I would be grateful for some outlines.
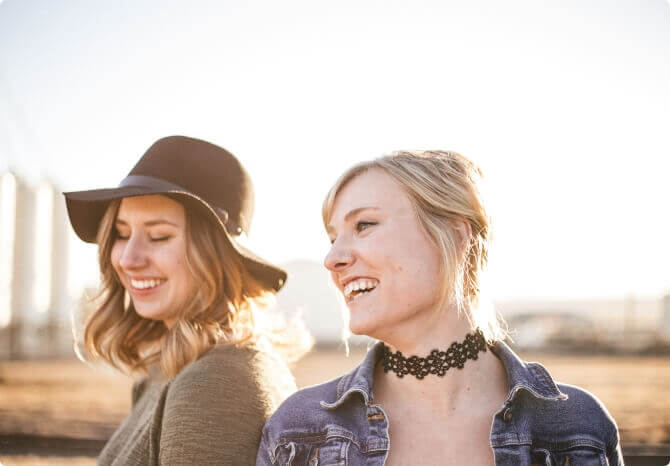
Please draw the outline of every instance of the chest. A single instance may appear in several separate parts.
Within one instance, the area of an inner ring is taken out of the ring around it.
[[[441,423],[430,417],[408,419],[396,418],[374,406],[368,406],[366,419],[333,417],[320,426],[311,425],[303,431],[299,429],[283,432],[276,442],[271,444],[270,449],[275,455],[272,465],[310,466],[319,465],[359,466],[438,465],[442,466],[465,465],[527,466],[552,464],[559,465],[608,465],[604,447],[580,436],[560,437],[537,437],[532,434],[533,426],[523,422],[505,421],[502,414],[494,415],[492,428],[490,419],[486,422],[463,422],[456,426]]]
[[[417,464],[417,451],[421,456],[421,464],[430,465],[491,465],[495,463],[494,454],[490,444],[491,425],[494,413],[469,413],[468,422],[462,423],[463,416],[468,416],[467,412],[454,413],[450,419],[431,410],[403,412],[389,409],[389,435],[390,445],[386,465],[394,466]]]

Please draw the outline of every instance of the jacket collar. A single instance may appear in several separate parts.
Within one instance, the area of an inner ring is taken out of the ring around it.
[[[569,397],[560,391],[556,384],[546,369],[540,363],[527,363],[520,359],[508,345],[501,341],[497,341],[490,350],[502,361],[507,374],[509,391],[508,395],[507,402],[511,402],[520,390],[525,390],[536,398],[555,401],[556,400],[565,400]]]
[[[521,360],[505,342],[498,341],[491,347],[491,351],[502,361],[507,374],[509,389],[507,403],[511,402],[521,389],[525,390],[536,398],[548,400],[567,400],[567,395],[561,392],[545,368],[537,363],[527,363]],[[383,342],[377,342],[369,350],[361,364],[340,379],[337,385],[336,397],[334,401],[321,400],[321,407],[331,410],[338,408],[351,396],[355,393],[360,394],[366,404],[370,404],[373,397],[372,393],[374,369],[383,352]]]

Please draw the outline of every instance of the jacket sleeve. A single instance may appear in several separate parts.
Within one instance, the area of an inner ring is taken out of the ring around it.
[[[612,449],[608,454],[608,464],[612,466],[624,466],[623,454],[622,453],[620,443],[617,443],[615,448]]]
[[[608,464],[612,466],[624,466],[624,461],[619,438],[618,430],[613,420],[612,421],[612,429],[609,440],[607,452]]]
[[[275,462],[272,461],[271,457],[270,446],[267,438],[267,434],[265,429],[263,429],[261,440],[256,459],[256,466],[275,466]]]
[[[219,358],[210,358],[206,362],[198,361],[182,373],[171,383],[165,400],[159,445],[159,463],[167,465],[203,465],[216,464],[253,465],[260,440],[261,430],[266,418],[266,409],[260,388],[246,359],[222,361]]]

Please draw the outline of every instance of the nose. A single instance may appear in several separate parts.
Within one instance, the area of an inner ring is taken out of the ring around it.
[[[344,240],[336,240],[332,245],[330,250],[324,259],[324,265],[330,272],[339,272],[350,266],[354,261],[354,255],[351,249]]]
[[[142,239],[135,235],[131,235],[123,246],[123,249],[119,260],[119,264],[123,269],[127,269],[129,270],[141,268],[147,264],[148,260],[146,252],[146,248]]]

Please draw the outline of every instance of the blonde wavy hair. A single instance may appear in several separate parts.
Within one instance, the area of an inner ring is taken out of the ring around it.
[[[482,175],[480,168],[467,158],[455,152],[434,150],[430,151],[401,151],[353,166],[342,174],[327,194],[323,204],[322,215],[324,225],[328,224],[337,195],[348,182],[371,169],[381,170],[392,177],[405,191],[413,205],[419,222],[441,252],[440,272],[443,285],[438,297],[441,309],[449,302],[466,315],[473,328],[480,329],[489,343],[507,338],[507,330],[503,319],[489,304],[481,302],[481,275],[487,263],[491,231],[491,222],[484,206],[479,186]],[[463,245],[462,233],[457,227],[459,221],[468,224],[471,233]]]
[[[114,225],[121,201],[117,200],[110,204],[100,224],[97,239],[99,247],[98,256],[101,274],[100,290],[95,300],[97,307],[86,321],[83,338],[84,347],[94,358],[103,360],[125,373],[146,373],[151,365],[158,363],[163,374],[172,379],[187,365],[196,360],[205,352],[217,344],[242,345],[263,340],[285,355],[299,356],[308,349],[307,337],[289,342],[281,332],[265,329],[256,324],[255,313],[265,307],[272,294],[248,272],[241,259],[217,224],[184,202],[186,225],[185,231],[187,267],[198,285],[196,294],[171,328],[167,328],[163,322],[144,318],[137,314],[111,263],[111,253],[116,237]]]

